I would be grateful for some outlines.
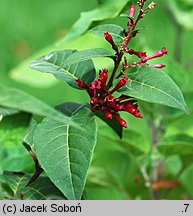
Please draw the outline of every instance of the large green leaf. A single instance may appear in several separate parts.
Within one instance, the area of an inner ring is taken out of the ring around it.
[[[182,93],[179,88],[171,78],[165,73],[161,70],[150,67],[141,67],[138,72],[132,73],[128,76],[130,80],[123,89],[129,95],[134,97],[148,102],[161,104],[179,109],[187,113],[188,113],[188,109],[183,97]]]
[[[102,48],[97,48],[93,49],[90,49],[78,51],[71,55],[65,60],[61,66],[64,67],[70,66],[77,63],[88,60],[93,58],[102,57],[109,57],[113,56],[112,52],[109,51],[109,50]]]
[[[62,124],[48,119],[44,119],[37,127],[34,133],[34,148],[37,155],[39,161],[42,167],[53,182],[63,193],[68,199],[80,199],[82,195],[85,184],[88,169],[90,164],[94,149],[96,141],[96,130],[97,132],[96,124],[94,116],[90,111],[90,110],[82,105],[75,103],[65,103],[58,107],[61,111],[70,117],[80,128],[78,129],[68,124]]]
[[[0,107],[0,115],[5,116],[12,115],[18,113],[18,111],[13,109],[8,108]]]
[[[108,133],[104,130],[101,132],[99,132],[99,134],[100,138],[115,144],[118,145],[131,154],[137,156],[144,154],[148,152],[150,147],[148,144],[148,142],[144,140],[144,137],[140,134],[134,131],[127,129],[123,131],[123,138],[118,140],[116,136],[115,138],[112,134]]]
[[[160,142],[157,146],[158,150],[165,155],[193,155],[193,137],[184,134],[181,134],[172,136],[166,138],[161,141]]]
[[[3,118],[3,119],[0,123],[0,159],[1,157],[0,164],[0,174],[4,171],[2,170],[18,171],[25,170],[29,170],[32,166],[31,160],[27,151],[23,148],[21,138],[23,135],[25,131],[25,129],[29,123],[30,117],[30,115],[24,113],[21,113],[10,116],[7,116]]]
[[[43,199],[43,200],[48,199],[65,199],[63,195],[55,186],[49,179],[48,177],[40,177],[33,183],[29,186],[25,187],[29,180],[31,179],[32,175],[18,172],[13,172],[5,171],[4,173],[4,177],[12,190],[14,194],[13,198],[16,199],[38,200]]]
[[[81,13],[81,15],[79,19],[72,27],[70,31],[60,43],[63,43],[70,40],[77,38],[85,32],[87,32],[86,31],[94,21],[101,21],[109,18],[113,18],[119,15],[120,13],[124,8],[131,0],[118,0],[120,1],[114,0],[102,0],[97,3],[99,4],[97,8],[93,10],[86,12]]]
[[[27,144],[33,149],[34,145],[34,133],[37,126],[37,122],[33,119],[32,118],[29,126],[27,129],[23,138],[23,142],[25,142]]]
[[[75,82],[75,80],[80,79],[84,81],[85,83],[89,84],[94,80],[96,73],[92,60],[89,59],[91,58],[87,58],[87,60],[83,62],[77,58],[75,62],[73,58],[69,56],[73,55],[72,56],[76,53],[76,50],[61,50],[59,51],[53,52],[46,55],[31,62],[30,65],[31,68],[42,72],[45,72],[53,74],[57,79],[67,82],[70,85],[74,87],[78,88]],[[70,62],[70,64],[64,66],[64,62],[70,58],[74,62]]]
[[[123,29],[122,27],[114,24],[106,24],[104,25],[100,25],[95,27],[90,30],[90,32],[102,37],[104,37],[104,32],[107,32],[111,34],[113,38],[115,43],[119,43],[122,39],[123,41],[124,36]]]
[[[91,165],[91,169],[90,167],[87,179],[87,186],[95,186],[110,187],[114,186],[114,182],[115,180],[113,179],[113,175],[111,175],[111,173],[107,172],[109,171],[101,167],[92,167]]]
[[[17,110],[23,111],[46,117],[48,117],[62,123],[68,123],[72,124],[72,122],[70,118],[59,112],[53,108],[43,102],[28,94],[17,89],[7,87],[0,85],[0,106],[2,106],[10,108]]]
[[[121,139],[122,137],[123,127],[121,127],[119,123],[115,117],[113,116],[112,120],[110,120],[105,117],[103,112],[99,111],[95,112],[96,117],[97,116],[109,125],[117,134]]]

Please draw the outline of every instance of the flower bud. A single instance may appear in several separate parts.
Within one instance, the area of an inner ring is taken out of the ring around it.
[[[135,113],[133,115],[138,118],[143,118],[143,116],[141,115],[139,110],[137,109]]]
[[[111,113],[107,111],[103,111],[106,118],[112,120],[112,114]]]
[[[113,109],[115,111],[120,111],[124,110],[124,106],[121,104],[109,104],[109,107]]]
[[[136,104],[132,104],[130,100],[130,103],[126,103],[124,107],[124,110],[128,112],[134,116],[138,118],[142,118],[142,117],[139,110],[137,109],[138,105]]]
[[[118,121],[121,126],[127,128],[127,124],[126,123],[119,115],[115,114],[114,115],[115,117]]]
[[[99,103],[99,102],[98,98],[94,97],[90,99],[90,103],[93,105],[95,105]]]
[[[158,68],[162,68],[166,66],[167,65],[161,64],[153,64],[148,66],[151,66],[149,67]]]
[[[160,57],[168,53],[167,49],[165,48],[161,49],[163,50],[158,50],[157,52],[150,56],[146,57],[142,57],[141,62],[144,63],[149,60],[155,58]]]
[[[77,78],[76,83],[79,87],[84,89],[88,89],[88,87],[84,82],[79,79],[78,80]]]
[[[129,16],[132,18],[134,18],[135,10],[135,5],[133,3],[130,7]]]
[[[137,52],[132,49],[130,49],[127,51],[130,55],[134,55],[133,54],[139,57],[139,58],[143,58],[147,56],[146,53],[147,52]]]
[[[155,1],[154,3],[153,1],[148,7],[150,10],[154,9],[156,5]]]
[[[143,10],[144,13],[148,13],[149,10],[153,10],[155,8],[156,4],[157,3],[153,2],[149,4],[148,7]]]
[[[92,89],[96,89],[100,90],[101,88],[101,82],[97,80],[94,80],[90,85],[90,87],[88,88]]]
[[[111,94],[106,97],[106,101],[107,103],[112,102],[114,102],[114,98]]]
[[[131,104],[126,104],[124,108],[125,110],[126,111],[132,114],[134,114],[136,112],[136,108],[135,105],[134,105],[130,103]]]
[[[104,36],[107,41],[111,44],[113,49],[116,51],[118,51],[118,48],[116,44],[115,46],[115,44],[112,37],[108,32],[104,32]]]
[[[128,83],[129,79],[127,77],[123,77],[117,84],[113,89],[112,91],[111,89],[111,93],[115,92],[116,91],[122,87],[126,84],[127,81]]]
[[[106,82],[108,78],[108,70],[106,69],[101,70],[103,71],[99,71],[98,81],[100,81],[102,83],[104,83],[102,84],[106,86]]]

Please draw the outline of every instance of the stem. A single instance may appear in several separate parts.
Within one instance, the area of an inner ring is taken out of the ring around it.
[[[150,195],[153,201],[154,200],[156,199],[155,196],[152,186],[152,180],[150,176],[148,174],[146,168],[142,165],[140,165],[137,163],[142,175],[143,175],[143,177],[146,183],[147,188],[148,187]]]
[[[136,26],[141,18],[142,18],[143,12],[142,7],[143,9],[144,3],[144,1],[142,6],[140,6],[140,10],[137,18],[134,24],[133,25],[132,29],[130,30],[134,31],[136,27]]]
[[[113,71],[107,85],[107,89],[111,88],[113,86],[113,82],[115,75],[122,60],[122,58],[124,54],[124,49],[127,48],[128,45],[133,36],[132,33],[132,31],[134,31],[136,27],[136,26],[141,18],[142,18],[143,12],[142,7],[143,9],[144,3],[146,1],[142,0],[141,3],[139,13],[136,20],[132,26],[131,31],[130,29],[127,33],[126,31],[126,36],[123,40],[121,45],[120,52],[117,52],[118,57],[115,61],[115,63]]]
[[[111,88],[113,84],[113,80],[117,71],[118,68],[121,62],[122,58],[124,54],[123,52],[120,52],[117,59],[115,61],[115,65],[112,73],[107,85],[107,89]]]
[[[157,127],[155,121],[153,120],[152,119],[149,123],[150,128],[151,132],[151,141],[152,145],[151,150],[151,157],[156,148],[157,144],[159,140],[159,127]],[[158,176],[156,163],[154,163],[151,159],[151,165],[152,169],[151,174],[151,196],[153,200],[158,200],[159,198],[158,194],[157,192],[153,190],[152,185],[152,184],[156,179],[157,181],[157,176]]]
[[[23,144],[26,148],[31,156],[34,162],[35,167],[35,171],[33,175],[28,182],[25,187],[27,187],[37,179],[44,170],[42,169],[40,165],[36,155],[32,150],[31,148],[27,143],[23,142]]]

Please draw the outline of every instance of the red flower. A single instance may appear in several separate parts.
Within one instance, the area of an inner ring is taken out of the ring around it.
[[[167,49],[165,48],[161,49],[163,50],[158,50],[157,52],[152,55],[147,57],[143,57],[141,60],[142,63],[146,63],[145,62],[154,58],[160,57],[168,53]]]
[[[135,10],[135,5],[133,3],[130,7],[129,16],[132,18],[134,18]]]
[[[166,66],[167,65],[161,64],[153,64],[148,66],[156,68],[162,68]]]
[[[106,84],[108,76],[108,69],[104,69],[100,71],[99,70],[99,74],[98,79],[91,82],[90,86],[87,86],[83,81],[77,80],[76,82],[78,86],[87,90],[87,91],[90,96],[90,107],[91,111],[95,112],[99,110],[101,110],[104,114],[107,119],[111,120],[114,116],[122,127],[127,127],[125,120],[120,117],[117,113],[120,111],[124,111],[128,112],[134,116],[140,118],[142,117],[137,107],[136,100],[132,100],[131,101],[132,97],[122,94],[120,97],[116,98],[112,95],[113,93],[124,86],[129,80],[127,77],[123,77],[110,92],[109,90],[108,92]]]
[[[116,114],[114,114],[115,117],[118,121],[121,126],[127,128],[127,124],[124,119],[123,119],[119,116]]]
[[[118,51],[118,48],[116,44],[115,46],[115,44],[112,37],[108,32],[104,32],[104,36],[107,41],[111,44],[113,49],[116,51]]]
[[[112,91],[111,89],[111,93],[115,92],[116,91],[122,87],[126,84],[127,81],[128,83],[129,79],[127,77],[123,77],[117,84],[113,89]]]
[[[137,52],[132,49],[129,49],[127,52],[132,55],[134,54],[135,55],[139,57],[140,58],[145,58],[147,56],[146,53],[147,52]]]

